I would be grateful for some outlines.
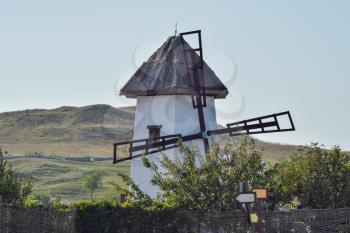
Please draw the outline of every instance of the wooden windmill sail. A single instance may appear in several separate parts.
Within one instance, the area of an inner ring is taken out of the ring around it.
[[[226,87],[203,60],[203,53],[201,35],[201,31],[187,32],[171,37],[145,62],[141,66],[121,90],[120,94],[130,98],[135,98],[139,96],[157,96],[176,95],[191,96],[192,108],[197,111],[199,131],[191,134],[184,134],[180,132],[175,134],[152,136],[126,141],[118,142],[114,144],[114,157],[113,162],[117,163],[138,158],[143,155],[148,155],[171,149],[176,148],[178,140],[185,142],[197,140],[202,140],[204,147],[206,153],[209,149],[209,138],[214,135],[227,134],[234,136],[245,134],[259,134],[289,131],[294,131],[295,128],[289,111],[264,116],[232,123],[226,125],[226,128],[220,129],[207,129],[206,124],[206,116],[204,112],[207,107],[207,98],[225,98],[228,92]],[[188,35],[198,35],[198,48],[192,48],[183,38]],[[288,127],[282,128],[279,122],[280,117],[287,117],[290,123]],[[127,149],[128,155],[119,156],[120,148]]]

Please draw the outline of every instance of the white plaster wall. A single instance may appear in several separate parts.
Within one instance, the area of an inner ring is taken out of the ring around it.
[[[148,137],[147,125],[162,125],[161,132],[161,136],[173,134],[178,134],[187,135],[197,133],[200,131],[197,108],[193,110],[191,98],[190,96],[178,96],[141,96],[137,97],[137,101],[135,117],[134,135],[133,139],[142,139]],[[152,185],[151,182],[152,174],[150,170],[144,167],[141,158],[131,160],[131,176],[134,181],[139,184],[141,189],[152,197],[156,197],[159,188]],[[204,109],[205,122],[207,130],[216,129],[216,123],[215,102],[213,97],[207,97],[207,105]],[[204,154],[204,148],[202,140],[195,140],[186,144],[191,145],[197,145],[202,154]],[[164,151],[171,159],[175,159],[179,154],[176,149],[174,149]],[[161,153],[155,153],[157,154],[148,155],[148,159],[151,161],[155,161],[161,158]]]

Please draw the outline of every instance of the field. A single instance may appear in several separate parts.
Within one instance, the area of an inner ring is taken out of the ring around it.
[[[113,150],[112,145],[115,142],[121,140],[128,140],[132,138],[134,123],[134,107],[115,108],[108,105],[92,105],[83,107],[63,107],[48,110],[42,109],[21,111],[4,113],[0,113],[0,143],[10,154],[19,155],[37,153],[48,155],[54,155],[67,157],[86,156],[104,157],[111,156]],[[283,145],[257,141],[257,147],[264,149],[266,158],[274,161],[280,157],[283,157],[299,150],[301,146]],[[230,140],[229,136],[223,136],[220,141]]]
[[[98,171],[102,172],[102,187],[96,191],[96,198],[116,199],[119,195],[113,190],[113,186],[109,183],[112,182],[121,183],[117,173],[129,174],[130,163],[128,162],[113,165],[111,161],[93,162],[75,162],[62,160],[30,158],[26,159],[20,158],[22,159],[11,159],[10,162],[17,174],[24,175],[31,175],[33,179],[33,191],[39,193],[41,192],[49,194],[53,198],[59,197],[66,202],[70,202],[74,200],[90,199],[89,192],[85,189],[84,189],[82,181],[87,174],[94,171]]]
[[[42,109],[19,111],[15,112],[0,113],[0,144],[11,154],[18,155],[29,154],[35,152],[47,155],[72,156],[110,156],[112,151],[112,144],[117,141],[131,139],[134,125],[134,107],[117,108],[107,105],[93,105],[84,107],[62,107],[55,109],[48,110]]]
[[[62,107],[50,110],[40,109],[4,113],[0,113],[0,143],[10,156],[39,154],[47,156],[70,157],[90,156],[99,157],[112,157],[113,148],[112,144],[117,141],[131,139],[134,125],[134,107],[115,108],[108,105],[92,105],[83,107]],[[59,197],[68,202],[75,200],[85,199],[89,198],[89,192],[83,188],[82,182],[85,176],[95,170],[102,172],[103,177],[102,181],[103,185],[96,193],[96,198],[114,199],[118,196],[109,182],[113,181],[120,183],[119,173],[129,174],[130,162],[113,165],[111,161],[103,162],[74,162],[61,159],[29,158],[18,158],[10,160],[15,172],[21,175],[31,175],[33,179],[34,191],[46,193],[53,197]],[[280,145],[256,140],[256,146],[264,151],[263,160],[274,162],[281,158],[302,150],[304,146]],[[224,136],[219,141],[224,142],[238,139]]]
[[[17,158],[9,160],[15,172],[20,175],[30,175],[33,179],[33,191],[36,193],[45,193],[49,195],[53,198],[59,197],[66,202],[70,202],[77,200],[89,199],[89,193],[83,186],[83,180],[85,176],[94,171],[100,171],[102,174],[102,187],[97,190],[95,194],[95,198],[105,198],[110,200],[118,198],[118,194],[113,189],[111,182],[122,183],[117,173],[130,174],[130,162],[128,161],[113,165],[111,161],[103,161],[85,162],[69,161],[62,159],[34,158]],[[271,162],[276,162],[279,157],[283,157],[296,152],[296,147],[294,146],[279,145],[271,146],[271,144],[265,145],[264,142],[257,141],[257,146],[264,150],[263,155],[264,160]]]

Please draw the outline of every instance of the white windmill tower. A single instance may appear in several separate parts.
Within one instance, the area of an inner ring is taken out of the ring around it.
[[[146,154],[151,162],[160,158],[160,152],[165,150],[170,159],[175,159],[178,154],[176,147],[179,139],[188,144],[196,145],[203,155],[209,150],[209,143],[212,135],[223,134],[237,135],[289,131],[294,130],[294,126],[289,112],[285,112],[252,119],[229,124],[223,129],[217,129],[215,106],[215,99],[227,97],[228,91],[226,87],[203,60],[203,55],[201,37],[201,31],[192,31],[169,37],[165,43],[145,62],[141,66],[120,91],[120,94],[130,98],[137,98],[135,118],[135,124],[133,140],[114,143],[114,163],[131,160],[131,177],[140,187],[146,193],[152,197],[155,197],[159,189],[151,184],[152,175],[150,169],[144,167],[141,156]],[[184,36],[191,34],[198,35],[198,48],[193,48],[184,40]],[[290,122],[290,127],[281,129],[277,118],[281,116],[287,116]],[[126,145],[128,149],[128,156],[121,157],[117,155],[118,149]]]

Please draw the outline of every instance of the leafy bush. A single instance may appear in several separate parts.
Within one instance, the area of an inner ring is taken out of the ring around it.
[[[179,210],[170,208],[149,208],[147,209],[139,207],[124,206],[116,205],[113,203],[105,201],[101,201],[99,202],[83,202],[74,204],[74,208],[76,209],[76,221],[75,223],[77,232],[88,233],[105,233],[126,232],[130,233],[169,232],[179,232],[180,229],[189,229],[182,232],[191,232],[191,225],[186,224],[188,222],[184,215]]]
[[[234,201],[239,192],[237,183],[241,180],[245,180],[255,187],[266,187],[269,191],[268,205],[272,209],[285,206],[298,206],[304,208],[336,208],[350,206],[350,155],[341,151],[339,147],[335,147],[331,150],[327,150],[314,143],[299,154],[283,160],[273,165],[266,165],[261,158],[261,152],[256,149],[254,141],[247,137],[243,137],[239,143],[227,143],[221,151],[215,146],[210,153],[203,157],[197,150],[180,144],[181,159],[172,161],[164,154],[162,159],[156,163],[151,163],[144,157],[144,165],[150,168],[154,175],[151,183],[160,187],[159,198],[153,200],[138,187],[129,177],[121,175],[129,190],[116,185],[117,191],[128,194],[128,202],[133,206],[149,207],[157,203],[165,206],[189,210],[228,210],[240,208],[239,204]]]
[[[341,151],[339,147],[335,147],[331,150],[327,150],[321,147],[317,144],[312,144],[310,148],[302,152],[298,155],[286,159],[270,168],[265,174],[265,185],[269,188],[270,196],[270,201],[273,205],[290,203],[296,198],[300,204],[300,208],[337,208],[350,206],[350,155]]]
[[[111,216],[114,206],[112,203],[105,201],[99,202],[88,202],[74,203],[74,207],[76,210],[76,218],[75,222],[77,231],[86,233],[91,232],[99,233],[106,232],[110,229],[111,221]]]
[[[350,206],[350,155],[341,151],[337,146],[331,150],[327,150],[315,144],[299,154],[283,160],[273,165],[266,165],[261,158],[261,152],[256,149],[253,140],[244,137],[240,143],[228,143],[222,151],[215,149],[205,157],[201,157],[197,150],[180,145],[180,150],[183,155],[181,160],[172,161],[164,154],[161,162],[156,164],[144,159],[145,166],[150,167],[154,173],[153,183],[159,186],[162,191],[158,199],[152,199],[137,186],[129,176],[121,175],[128,189],[115,185],[117,190],[127,194],[128,198],[126,203],[120,204],[106,201],[74,203],[72,207],[51,202],[50,207],[65,211],[76,211],[75,225],[77,232],[86,233],[135,232],[194,232],[197,225],[185,214],[190,210],[212,211],[219,210],[229,210],[241,207],[234,200],[238,192],[238,180],[246,180],[254,186],[263,186],[268,188],[270,208],[274,209],[279,206],[290,205],[296,198],[304,208],[336,208]],[[38,204],[29,201],[27,206]],[[163,167],[162,171],[159,166]]]
[[[133,182],[128,176],[121,175],[124,182],[131,189],[126,189],[116,185],[117,191],[128,194],[128,201],[134,204],[147,207],[153,204],[152,201],[160,201],[165,205],[170,207],[191,210],[229,210],[239,208],[239,203],[235,202],[235,197],[239,194],[238,186],[239,180],[244,180],[248,181],[252,184],[261,182],[263,178],[264,168],[261,158],[261,152],[256,149],[253,140],[247,137],[243,137],[240,143],[227,143],[224,149],[220,150],[213,144],[213,151],[202,157],[196,148],[190,148],[180,143],[179,148],[183,158],[174,161],[170,160],[168,156],[164,154],[162,160],[158,163],[151,163],[144,157],[144,164],[152,170],[154,174],[152,181],[153,184],[159,186],[160,191],[158,200],[153,200],[139,189],[138,185]]]
[[[32,188],[32,183],[31,178],[23,178],[17,177],[13,171],[11,166],[8,162],[4,160],[4,155],[0,146],[0,200],[4,203],[19,204],[23,204],[25,200],[31,192]]]

